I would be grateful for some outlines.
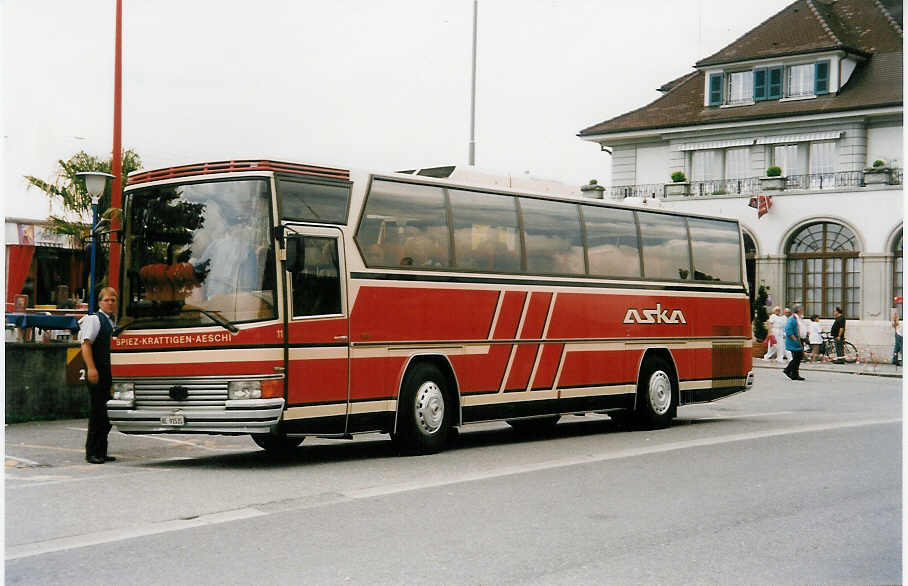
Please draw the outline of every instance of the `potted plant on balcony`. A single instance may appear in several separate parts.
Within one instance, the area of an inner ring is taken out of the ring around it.
[[[782,176],[782,169],[775,165],[768,167],[766,173],[766,177],[760,177],[761,188],[764,190],[784,190],[786,178]]]
[[[665,196],[684,196],[689,195],[690,184],[687,180],[685,173],[682,171],[676,171],[671,174],[672,184],[665,184]]]
[[[581,196],[596,199],[603,199],[605,188],[598,184],[598,180],[594,179],[591,179],[588,185],[581,186]]]
[[[872,167],[866,168],[863,170],[864,178],[863,176],[864,185],[887,185],[892,184],[892,169],[882,160],[874,160]]]

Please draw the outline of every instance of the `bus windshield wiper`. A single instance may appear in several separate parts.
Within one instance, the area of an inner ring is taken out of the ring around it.
[[[221,316],[216,312],[196,307],[185,307],[180,309],[180,313],[187,312],[192,312],[196,311],[204,315],[220,326],[235,334],[239,332],[239,329],[232,323]]]
[[[217,312],[196,307],[189,307],[179,302],[169,301],[154,301],[131,305],[131,312],[136,316],[133,320],[126,324],[117,328],[117,334],[125,329],[132,327],[132,325],[143,320],[143,318],[150,318],[152,319],[175,315],[188,312],[198,312],[207,317],[216,324],[235,334],[240,330]]]

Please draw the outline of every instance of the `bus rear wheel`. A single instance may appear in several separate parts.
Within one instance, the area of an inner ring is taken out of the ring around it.
[[[303,442],[304,437],[289,437],[285,434],[271,435],[273,434],[253,434],[251,437],[256,444],[270,454],[277,455],[287,454],[291,452]]]
[[[667,427],[675,415],[678,400],[677,391],[678,386],[674,378],[673,371],[664,359],[656,357],[646,361],[641,369],[637,393],[637,405],[635,415],[638,424],[645,428],[654,429]]]
[[[427,363],[421,363],[413,366],[406,374],[400,395],[397,428],[391,435],[393,442],[401,453],[413,455],[436,453],[445,448],[451,435],[453,411],[453,404],[450,400],[445,377],[435,366]]]

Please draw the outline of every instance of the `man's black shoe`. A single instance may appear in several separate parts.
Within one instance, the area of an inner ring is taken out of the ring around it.
[[[86,461],[93,464],[101,464],[105,463],[105,459],[103,457],[95,456],[88,456],[87,458],[86,456]]]
[[[785,371],[783,371],[783,374],[790,379],[794,380],[792,376],[789,372]]]
[[[807,380],[803,377],[799,376],[795,377],[792,379],[798,381],[802,381]]]
[[[116,457],[110,456],[104,456],[103,458],[105,462],[111,462],[116,461]]]

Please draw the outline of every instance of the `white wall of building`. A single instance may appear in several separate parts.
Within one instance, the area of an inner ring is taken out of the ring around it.
[[[871,166],[874,161],[879,159],[884,160],[890,167],[903,167],[903,128],[901,124],[890,125],[870,126],[867,131],[868,139],[868,144],[866,166]]]
[[[643,145],[637,145],[636,150],[636,184],[639,185],[665,183],[670,181],[669,162],[670,153],[668,144]]]

